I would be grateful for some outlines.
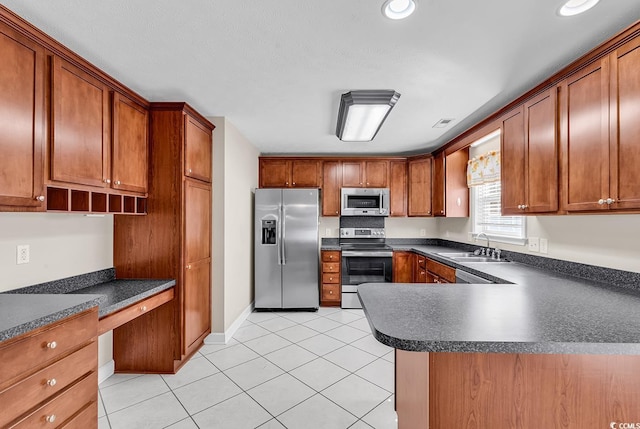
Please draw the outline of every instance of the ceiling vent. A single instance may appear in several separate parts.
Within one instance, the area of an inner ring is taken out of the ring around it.
[[[439,120],[435,125],[434,123],[433,128],[444,128],[448,126],[450,122],[451,122],[455,119],[453,118],[446,118]]]

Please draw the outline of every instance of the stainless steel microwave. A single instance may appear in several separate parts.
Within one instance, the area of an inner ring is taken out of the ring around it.
[[[388,216],[390,200],[388,188],[341,188],[341,216]]]

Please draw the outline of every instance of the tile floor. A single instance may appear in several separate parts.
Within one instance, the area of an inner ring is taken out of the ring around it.
[[[268,312],[252,313],[227,345],[206,345],[175,375],[114,375],[99,385],[99,429],[135,429],[139,428],[204,429],[282,428],[327,429],[395,429],[397,425],[393,404],[394,380],[393,350],[374,339],[362,310],[343,310],[336,308],[320,308],[318,312]]]

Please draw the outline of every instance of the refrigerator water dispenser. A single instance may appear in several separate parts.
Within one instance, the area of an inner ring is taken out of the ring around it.
[[[266,245],[276,245],[276,239],[277,227],[276,220],[270,219],[272,220],[268,220],[262,219],[262,240],[261,244]]]

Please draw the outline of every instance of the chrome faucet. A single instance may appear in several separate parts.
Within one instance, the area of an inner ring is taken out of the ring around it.
[[[486,233],[482,232],[478,234],[477,234],[474,240],[476,243],[480,237],[480,236],[484,236],[484,237],[487,241],[487,247],[486,251],[487,257],[490,250],[490,242],[489,238]],[[485,250],[483,249],[481,249],[481,254],[485,255]]]

